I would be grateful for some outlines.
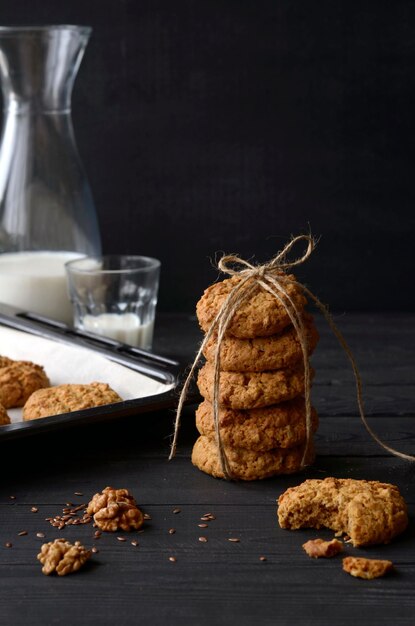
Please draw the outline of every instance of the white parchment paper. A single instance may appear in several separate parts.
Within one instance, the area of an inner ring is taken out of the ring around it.
[[[160,394],[171,389],[174,385],[167,385],[113,362],[101,355],[97,354],[92,350],[72,346],[4,327],[0,327],[0,355],[19,360],[29,360],[43,366],[50,380],[52,386],[68,383],[86,384],[94,381],[108,383],[120,396],[124,400],[139,398]],[[13,424],[21,420],[22,409],[7,410]]]

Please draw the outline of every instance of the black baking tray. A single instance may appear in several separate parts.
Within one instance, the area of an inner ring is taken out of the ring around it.
[[[172,384],[173,388],[163,393],[63,414],[1,426],[0,431],[0,441],[8,440],[44,432],[56,431],[73,426],[88,425],[135,415],[142,413],[175,407],[178,401],[180,381],[186,364],[174,359],[129,346],[125,344],[87,332],[79,331],[60,322],[4,304],[0,303],[0,325],[71,345],[90,349],[109,359],[165,384]],[[186,403],[195,403],[199,395],[194,385],[187,397]]]

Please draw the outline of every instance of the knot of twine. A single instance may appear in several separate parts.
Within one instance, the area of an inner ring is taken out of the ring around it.
[[[181,414],[189,386],[207,343],[215,331],[217,335],[213,364],[214,370],[212,405],[215,432],[220,464],[225,479],[233,479],[232,472],[221,436],[219,414],[221,343],[231,320],[238,309],[251,298],[258,286],[272,295],[285,310],[295,330],[301,347],[304,371],[304,398],[306,418],[306,442],[300,467],[305,467],[312,440],[311,395],[311,384],[306,333],[301,312],[287,291],[287,286],[294,286],[310,299],[323,315],[350,361],[355,380],[357,402],[361,419],[365,427],[373,439],[386,450],[394,455],[407,460],[415,461],[415,457],[401,452],[389,446],[382,441],[368,424],[364,413],[361,376],[350,348],[325,305],[305,286],[285,272],[303,263],[309,258],[316,245],[312,235],[300,235],[291,239],[277,255],[267,263],[262,265],[254,265],[236,255],[223,255],[217,266],[222,272],[231,276],[237,275],[240,279],[229,293],[206,333],[182,388],[177,408],[174,431],[169,460],[175,457]],[[303,255],[294,260],[287,260],[287,254],[300,242],[308,244]]]

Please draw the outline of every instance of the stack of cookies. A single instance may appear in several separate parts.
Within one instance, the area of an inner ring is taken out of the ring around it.
[[[288,474],[301,470],[307,436],[304,394],[304,370],[302,349],[296,331],[284,306],[268,292],[257,286],[248,300],[239,307],[230,322],[220,348],[219,425],[222,440],[233,477],[243,480],[261,479],[278,474]],[[214,362],[217,340],[213,335],[204,348],[206,363],[199,372],[198,387],[204,399],[196,413],[196,423],[200,436],[193,448],[192,461],[199,469],[216,477],[223,477],[214,428],[213,405]],[[208,287],[197,305],[197,315],[202,331],[207,332],[230,292],[240,279],[237,275]],[[297,284],[290,284],[286,289],[289,297],[301,314],[305,330],[308,354],[312,353],[318,341],[318,334],[311,315],[304,310],[306,299]],[[318,416],[312,409],[312,428],[314,433],[318,424]],[[313,446],[309,445],[307,463],[311,463],[314,457]]]

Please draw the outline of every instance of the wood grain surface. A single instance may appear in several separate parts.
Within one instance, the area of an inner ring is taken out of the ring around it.
[[[322,338],[313,360],[317,375],[312,398],[322,417],[317,437],[317,461],[301,475],[282,477],[251,483],[229,483],[209,477],[193,467],[188,456],[196,436],[193,406],[185,410],[177,457],[171,462],[166,461],[174,412],[167,411],[123,419],[118,423],[107,423],[8,443],[0,447],[1,480],[0,497],[0,624],[5,626],[31,624],[112,624],[283,625],[414,624],[415,542],[415,465],[389,456],[370,439],[358,417],[349,365],[319,320]],[[396,572],[381,580],[361,581],[342,572],[340,557],[320,561],[308,558],[300,546],[310,537],[332,537],[332,531],[289,531],[278,528],[275,501],[284,490],[306,478],[331,476],[379,480],[397,483],[408,504],[411,522],[407,531],[390,545],[358,549],[346,545],[346,554],[393,560]],[[338,322],[355,352],[366,380],[365,394],[370,422],[383,439],[406,452],[415,454],[414,381],[415,315],[343,316]],[[92,525],[72,526],[59,531],[44,519],[60,513],[67,502],[80,505],[107,485],[130,488],[143,510],[151,516],[142,532],[104,534],[96,541]],[[42,543],[61,536],[100,550],[80,573],[62,578],[42,575],[36,556]],[[193,317],[171,315],[158,317],[156,349],[167,354],[191,355],[201,337]],[[217,517],[204,528],[199,528],[200,518],[209,511]],[[140,545],[130,545],[134,538]]]

